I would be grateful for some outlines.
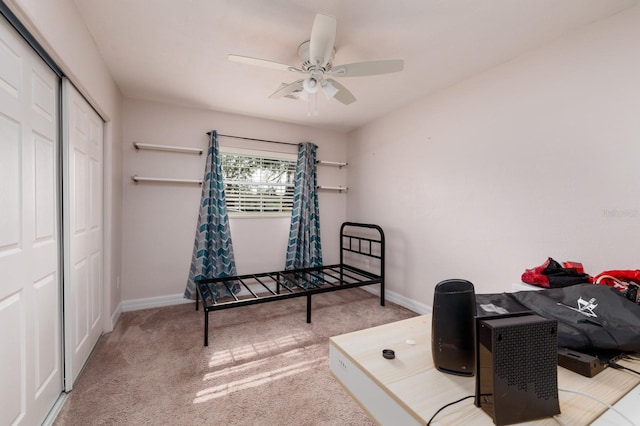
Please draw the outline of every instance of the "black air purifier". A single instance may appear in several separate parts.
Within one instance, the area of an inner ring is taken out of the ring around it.
[[[543,318],[537,315],[524,313],[491,318],[478,318],[476,327],[477,337],[477,352],[475,405],[482,408],[498,426],[531,421],[560,414],[558,394],[557,375],[557,321]]]
[[[474,326],[476,310],[474,287],[471,282],[459,279],[449,279],[436,284],[434,295],[432,318],[432,332],[431,337],[433,361],[436,368],[441,372],[464,376],[473,376],[475,360]]]

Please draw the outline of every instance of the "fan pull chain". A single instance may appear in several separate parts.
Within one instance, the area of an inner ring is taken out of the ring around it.
[[[312,102],[312,98],[313,100],[313,105],[314,103],[313,112],[313,116],[318,116],[318,108],[317,93],[312,93],[314,94],[309,94],[308,101],[308,111],[307,116],[311,117],[312,115],[312,106],[311,108]]]
[[[314,105],[315,103],[314,110],[314,116],[318,117],[318,94],[317,92],[313,95],[314,99]]]

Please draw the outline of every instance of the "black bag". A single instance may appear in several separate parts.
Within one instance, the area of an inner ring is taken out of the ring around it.
[[[541,316],[558,321],[558,347],[584,352],[596,350],[640,351],[640,306],[623,297],[618,291],[610,287],[590,284],[582,284],[562,288],[487,295],[476,295],[478,310],[490,314],[486,310],[482,310],[481,305],[503,307],[509,312],[514,312],[530,310]]]

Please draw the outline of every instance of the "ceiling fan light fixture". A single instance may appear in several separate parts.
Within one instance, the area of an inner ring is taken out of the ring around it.
[[[339,89],[335,87],[332,83],[328,81],[324,81],[322,85],[323,90],[328,99],[331,99],[338,93]]]
[[[310,94],[313,94],[317,92],[319,88],[319,83],[318,81],[315,77],[311,76],[313,77],[309,77],[303,81],[303,87],[306,92]]]

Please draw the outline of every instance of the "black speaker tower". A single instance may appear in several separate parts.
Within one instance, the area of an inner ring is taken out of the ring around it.
[[[557,321],[543,318],[530,312],[496,317],[481,317],[477,319],[476,330],[477,345],[476,354],[476,384],[475,405],[481,408],[492,417],[496,425],[508,425],[552,416],[560,413],[558,396],[557,375]]]
[[[474,328],[476,309],[474,288],[471,282],[459,279],[450,279],[439,283],[435,286],[432,319],[432,332],[431,336],[433,361],[436,368],[441,372],[464,376],[473,376],[475,359]]]

